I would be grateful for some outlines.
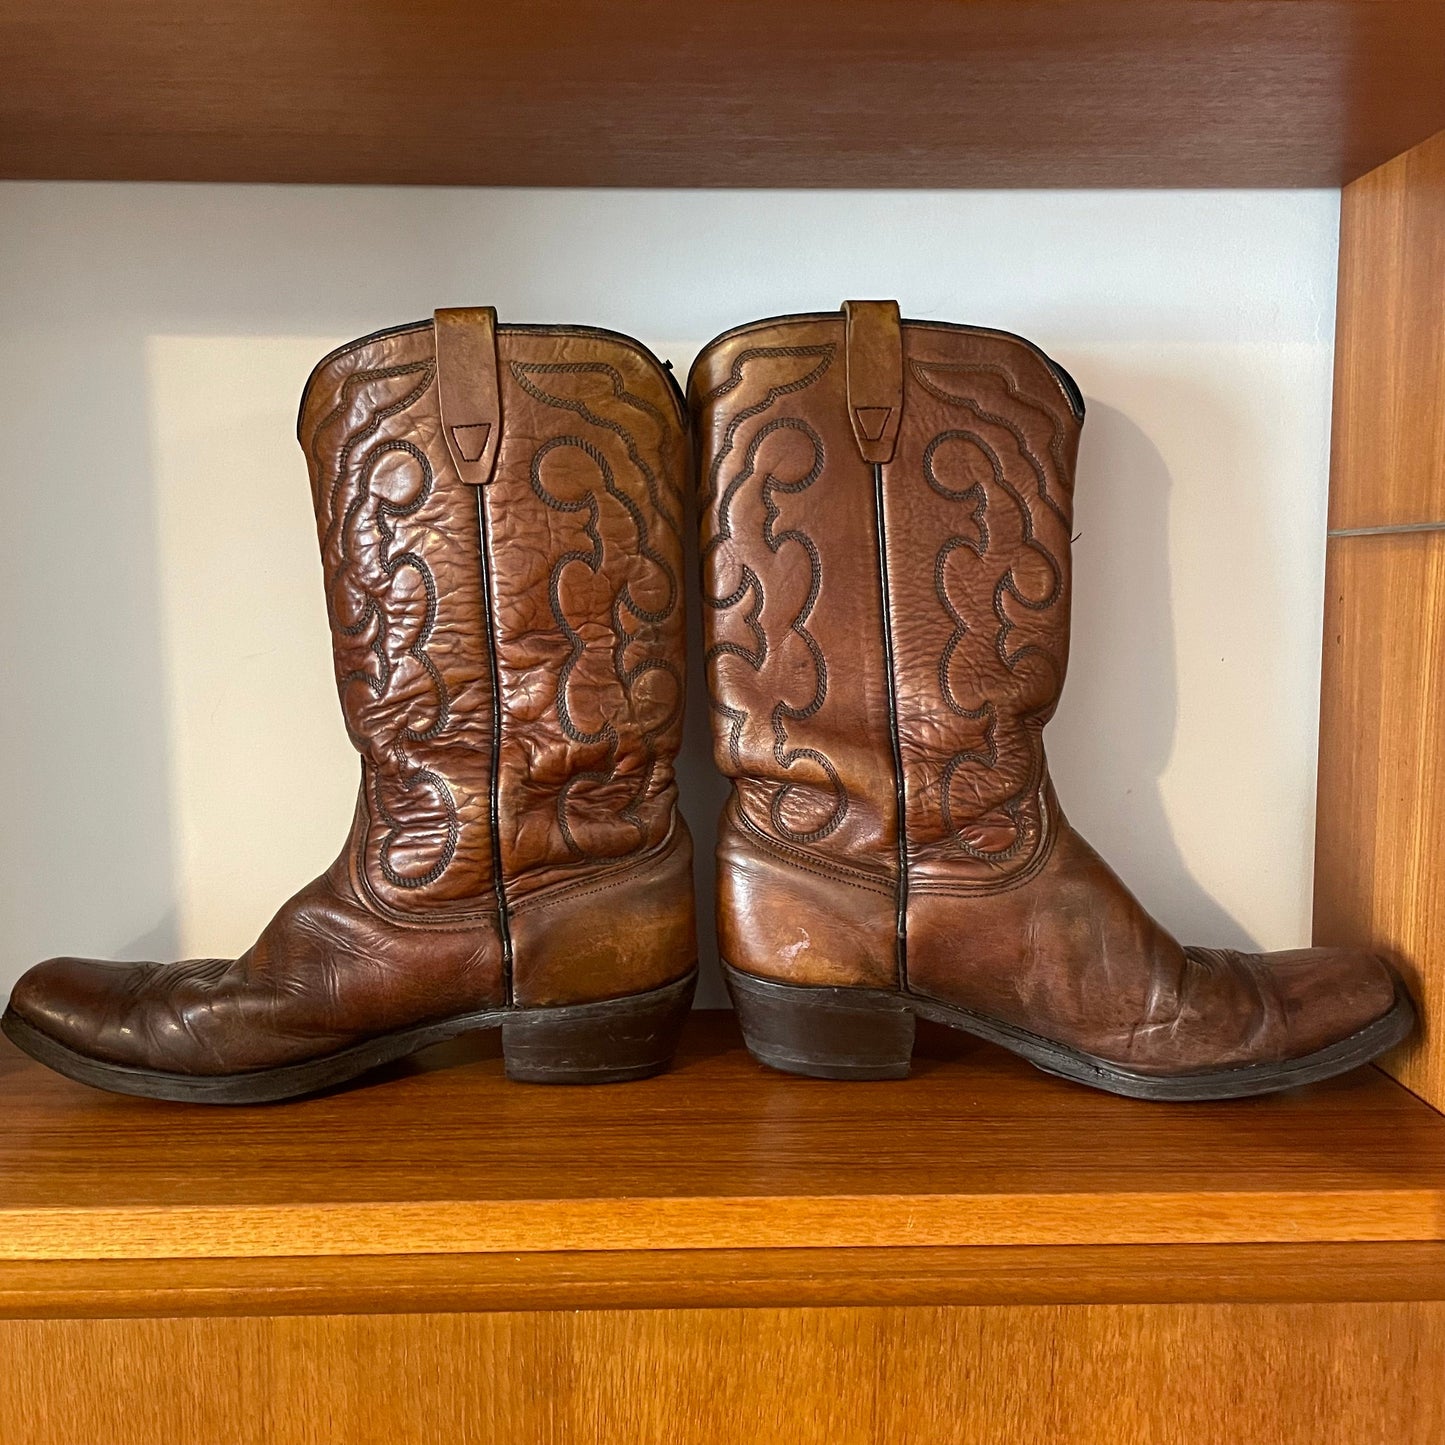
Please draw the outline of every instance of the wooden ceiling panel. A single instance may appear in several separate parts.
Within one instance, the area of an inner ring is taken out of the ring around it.
[[[1343,184],[1445,126],[1445,5],[1438,0],[798,0],[517,0],[503,5],[464,0],[207,0],[0,0],[0,176],[30,178],[508,185],[938,187],[985,186],[1287,186]]]

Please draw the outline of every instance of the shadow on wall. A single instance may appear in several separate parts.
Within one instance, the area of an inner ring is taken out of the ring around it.
[[[147,961],[166,961],[174,958],[177,953],[180,928],[178,912],[173,908],[165,911],[155,924],[137,936],[131,938],[116,953],[116,957],[124,960]]]
[[[1171,756],[1179,709],[1175,629],[1172,615],[1169,534],[1170,470],[1152,441],[1126,414],[1090,398],[1079,463],[1075,513],[1073,632],[1068,677],[1058,715],[1046,733],[1051,768],[1066,814],[1164,925],[1188,932],[1183,942],[1253,949],[1256,940],[1192,876],[1172,831],[1160,783]],[[1141,885],[1147,877],[1157,881],[1148,892]]]

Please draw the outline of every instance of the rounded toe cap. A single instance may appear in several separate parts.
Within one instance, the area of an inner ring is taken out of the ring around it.
[[[10,997],[9,1012],[23,1023],[66,1048],[83,1055],[127,1063],[124,1049],[116,1049],[117,1018],[138,966],[59,956],[32,966],[17,982]]]

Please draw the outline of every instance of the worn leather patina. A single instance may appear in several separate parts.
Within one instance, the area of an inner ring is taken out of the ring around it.
[[[647,349],[623,336],[581,327],[499,325],[491,310],[474,308],[372,335],[335,351],[315,368],[301,404],[297,433],[310,471],[342,714],[363,766],[353,828],[336,862],[284,906],[241,958],[127,965],[61,957],[33,967],[15,987],[10,1015],[77,1055],[135,1069],[204,1076],[265,1070],[331,1055],[369,1038],[491,1009],[546,1009],[645,993],[687,976],[696,961],[688,831],[678,812],[674,768],[683,711],[682,492],[688,441],[678,389]],[[305,777],[296,778],[295,807],[305,807]]]
[[[1029,342],[997,331],[899,319],[896,305],[876,302],[745,325],[718,338],[699,355],[688,386],[699,454],[706,669],[718,766],[732,782],[718,849],[718,924],[724,961],[744,976],[791,985],[881,990],[950,1008],[1141,1074],[1178,1075],[1299,1059],[1368,1028],[1398,1005],[1397,977],[1374,955],[1341,949],[1259,955],[1178,945],[1068,823],[1050,783],[1042,736],[1063,686],[1069,652],[1071,503],[1084,404],[1072,380]],[[818,995],[787,994],[792,1009]]]

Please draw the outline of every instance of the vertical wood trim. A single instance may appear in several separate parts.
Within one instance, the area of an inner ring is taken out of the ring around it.
[[[1438,1026],[1445,1007],[1445,727],[1445,531],[1331,538],[1327,564],[1315,908],[1315,942],[1375,946],[1388,952],[1403,966],[1423,1007],[1422,1029],[1384,1064],[1401,1082],[1438,1108],[1445,1109],[1445,1037]]]
[[[1410,975],[1425,1015],[1421,1032],[1384,1063],[1390,1073],[1437,1108],[1445,1111],[1445,1032],[1435,1022],[1445,1011],[1445,234],[1445,132],[1346,187],[1342,200],[1334,423],[1322,684],[1315,894],[1315,942],[1374,946],[1392,954]]]
[[[1346,186],[1342,195],[1330,531],[1445,523],[1445,131]]]

